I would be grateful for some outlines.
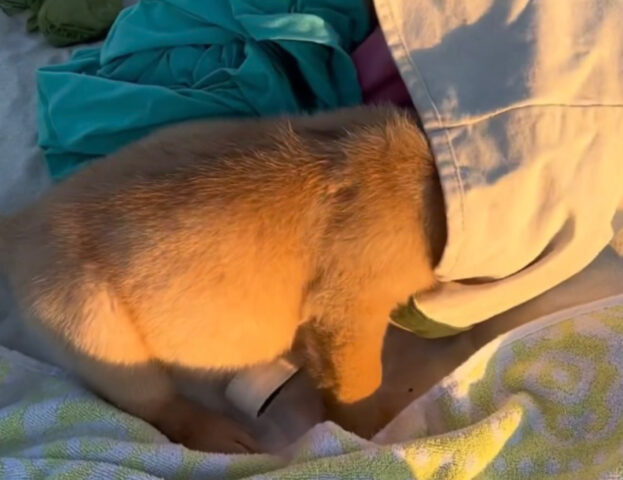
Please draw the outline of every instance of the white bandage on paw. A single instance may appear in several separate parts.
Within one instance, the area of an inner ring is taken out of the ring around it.
[[[225,394],[227,399],[237,408],[252,418],[258,417],[272,400],[275,393],[300,369],[291,358],[281,357],[268,364],[264,364],[246,369],[238,373],[228,384]]]

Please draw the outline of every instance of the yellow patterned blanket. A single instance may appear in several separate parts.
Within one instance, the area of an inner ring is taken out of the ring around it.
[[[455,372],[406,409],[371,442],[364,441],[330,424],[318,425],[290,449],[287,456],[233,456],[201,454],[170,443],[152,427],[113,408],[70,381],[62,372],[5,349],[0,349],[0,479],[50,478],[141,479],[321,479],[489,479],[538,478],[576,479],[623,478],[623,295],[536,321],[489,343]]]

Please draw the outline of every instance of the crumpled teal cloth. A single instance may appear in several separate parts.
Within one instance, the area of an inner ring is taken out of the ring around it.
[[[259,116],[336,108],[360,103],[361,95],[354,66],[348,53],[368,34],[371,24],[370,12],[366,0],[143,0],[137,4],[122,11],[113,25],[102,47],[77,51],[68,63],[41,68],[37,73],[39,144],[44,150],[52,177],[61,179],[89,160],[112,152],[161,126],[187,120],[210,117]]]

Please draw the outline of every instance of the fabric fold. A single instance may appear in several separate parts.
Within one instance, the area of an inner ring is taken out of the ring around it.
[[[122,11],[101,48],[78,51],[68,63],[41,68],[37,74],[39,110],[39,144],[44,150],[52,175],[58,180],[88,160],[108,154],[164,125],[201,118],[270,115],[331,109],[360,103],[361,95],[354,66],[348,52],[364,39],[370,28],[370,14],[366,2],[359,0],[323,0],[264,2],[260,0],[245,0],[198,2],[190,0],[144,0]]]
[[[437,273],[440,289],[416,297],[416,305],[426,317],[453,327],[463,328],[491,318],[539,295],[581,271],[608,245],[613,235],[612,221],[623,196],[623,143],[620,132],[623,121],[623,84],[618,66],[623,62],[623,38],[618,20],[623,14],[623,4],[606,0],[575,0],[568,2],[527,2],[523,0],[476,0],[464,3],[451,0],[375,0],[378,19],[392,55],[415,105],[434,154],[443,189],[449,237]]]

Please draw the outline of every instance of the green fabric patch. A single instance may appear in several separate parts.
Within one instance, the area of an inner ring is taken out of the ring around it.
[[[106,33],[123,7],[121,0],[0,0],[0,7],[6,14],[11,15],[28,10],[31,12],[27,22],[27,30],[31,32],[40,31],[51,45],[61,47],[93,41],[102,38]]]
[[[623,296],[607,304],[571,311],[567,318],[538,320],[481,349],[457,371],[438,384],[432,392],[413,402],[372,442],[359,438],[329,422],[316,426],[280,455],[220,455],[191,451],[170,442],[150,425],[112,407],[62,374],[50,374],[49,368],[0,346],[0,370],[8,373],[0,377],[0,479],[85,478],[128,480],[188,479],[192,478],[233,480],[330,479],[334,480],[377,479],[463,480],[468,479],[572,479],[623,478],[623,434],[623,316]]]
[[[8,15],[13,15],[25,10],[31,9],[35,8],[37,12],[43,0],[0,0],[0,9]]]
[[[433,339],[438,338],[453,336],[468,330],[472,327],[460,328],[454,327],[437,322],[427,316],[416,307],[413,297],[410,297],[406,304],[399,305],[391,314],[391,320],[395,325],[407,330],[423,338]]]
[[[122,0],[46,0],[39,11],[38,22],[39,29],[51,45],[60,47],[94,40],[104,37],[122,8]]]

